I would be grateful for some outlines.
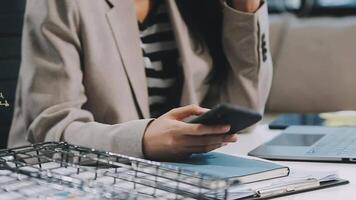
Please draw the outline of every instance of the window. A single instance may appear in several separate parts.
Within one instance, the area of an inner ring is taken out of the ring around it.
[[[356,0],[268,0],[269,7],[270,13],[278,13],[289,12],[298,14],[300,16],[339,16],[352,15],[356,15]]]

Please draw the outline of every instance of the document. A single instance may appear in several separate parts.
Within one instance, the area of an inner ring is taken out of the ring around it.
[[[273,196],[289,192],[296,190],[302,190],[316,188],[320,187],[320,183],[329,181],[338,180],[339,178],[337,172],[327,171],[322,172],[316,171],[308,171],[300,169],[294,169],[292,168],[288,177],[279,178],[270,180],[252,183],[246,184],[240,184],[233,186],[229,189],[228,199],[239,199],[251,197],[256,197],[265,198],[269,196]],[[223,199],[223,193],[217,198]]]
[[[322,113],[318,116],[321,116],[319,117],[325,120],[324,125],[327,126],[332,126],[336,127],[341,126],[356,126],[356,111],[337,111],[339,112]]]

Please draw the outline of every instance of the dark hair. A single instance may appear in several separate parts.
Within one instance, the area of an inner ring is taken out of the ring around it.
[[[213,67],[208,80],[210,84],[217,86],[224,84],[227,77],[228,69],[228,63],[226,57],[224,53],[222,42],[222,30],[223,18],[222,9],[221,5],[220,0],[204,0],[200,1],[194,0],[176,0],[177,5],[184,20],[189,30],[191,35],[196,42],[195,44],[195,50],[199,52],[208,51],[212,57],[213,61]]]

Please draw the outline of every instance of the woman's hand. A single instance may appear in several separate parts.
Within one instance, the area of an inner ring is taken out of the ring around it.
[[[261,4],[261,0],[229,0],[232,7],[240,11],[246,12],[250,12],[252,13],[257,11]]]
[[[226,145],[228,143],[237,142],[237,135],[226,135],[230,128],[230,125],[208,126],[198,124],[184,123],[182,120],[193,115],[200,115],[209,110],[195,105],[191,105],[171,110],[152,122],[147,128],[143,140],[143,150],[146,157],[153,160],[175,160],[187,157],[194,153],[203,153],[208,152]]]

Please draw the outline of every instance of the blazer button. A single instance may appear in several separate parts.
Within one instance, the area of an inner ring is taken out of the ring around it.
[[[266,35],[263,33],[261,37],[261,42],[262,56],[263,62],[266,62],[268,58],[267,54],[268,52],[266,39]]]

